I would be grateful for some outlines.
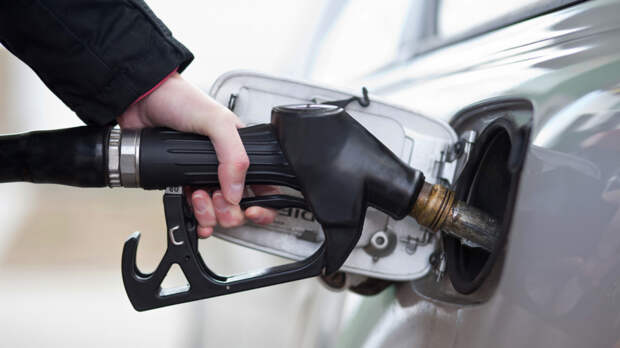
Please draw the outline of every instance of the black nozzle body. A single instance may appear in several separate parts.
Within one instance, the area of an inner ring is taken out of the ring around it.
[[[372,206],[397,219],[401,219],[409,213],[419,195],[425,179],[422,172],[410,167],[401,160],[342,108],[329,105],[296,105],[275,107],[272,111],[272,123],[283,152],[294,169],[306,200],[310,205],[315,217],[322,225],[326,240],[326,273],[334,272],[343,264],[360,237],[367,207]]]

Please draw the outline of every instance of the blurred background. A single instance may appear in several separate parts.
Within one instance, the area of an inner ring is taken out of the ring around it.
[[[161,193],[138,190],[80,189],[50,185],[2,184],[0,188],[0,329],[0,346],[7,347],[111,347],[292,347],[330,346],[335,333],[346,331],[346,317],[354,314],[358,295],[329,292],[313,279],[141,313],[135,312],[126,297],[121,280],[120,261],[123,242],[134,230],[143,232],[137,261],[144,271],[153,270],[166,248]],[[469,1],[447,0],[441,2],[442,14],[433,24],[415,14],[424,13],[423,1],[409,0],[378,1],[277,0],[263,1],[237,0],[179,1],[152,0],[147,3],[196,57],[183,76],[206,91],[219,75],[232,69],[247,69],[305,79],[358,90],[364,75],[392,61],[410,56],[429,25],[437,26],[441,36],[459,35],[472,23],[483,23],[486,15],[506,13],[515,6],[515,1],[478,1],[474,8]],[[0,46],[0,133],[4,134],[81,125],[81,121],[48,90],[31,70]],[[211,238],[201,243],[200,250],[207,263],[217,272],[228,274],[282,262],[277,258]],[[170,282],[180,281],[172,276]]]

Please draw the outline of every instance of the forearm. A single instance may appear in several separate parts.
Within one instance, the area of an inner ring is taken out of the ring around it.
[[[118,0],[110,1],[82,0],[50,1],[39,0],[35,1],[0,1],[0,40],[4,46],[32,68],[49,88],[88,124],[106,124],[112,122],[136,100],[150,90],[176,68],[181,72],[194,57],[187,49],[173,38],[170,32],[141,0],[124,1]]]

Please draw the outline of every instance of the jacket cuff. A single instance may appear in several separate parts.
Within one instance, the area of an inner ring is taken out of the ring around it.
[[[154,89],[170,75],[171,71],[182,72],[194,58],[190,51],[176,41],[174,45],[166,39],[154,43],[150,54],[143,58],[141,62],[114,73],[109,81],[92,99],[78,105],[69,105],[86,124],[99,125],[115,124],[117,118],[133,103]],[[174,40],[171,36],[168,40]]]
[[[171,72],[152,88],[145,93],[143,94],[134,101],[134,102],[130,104],[133,105],[137,103],[149,95],[159,87],[174,74],[178,72],[178,68],[176,68]]]

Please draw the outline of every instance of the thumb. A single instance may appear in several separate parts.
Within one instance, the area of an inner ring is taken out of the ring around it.
[[[223,195],[226,200],[232,204],[238,204],[242,198],[244,187],[245,176],[249,165],[249,160],[238,132],[235,121],[223,121],[216,124],[212,124],[207,134],[211,139],[214,146],[219,164],[218,169],[218,176]]]

